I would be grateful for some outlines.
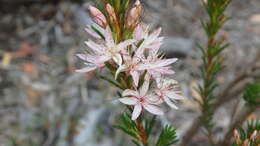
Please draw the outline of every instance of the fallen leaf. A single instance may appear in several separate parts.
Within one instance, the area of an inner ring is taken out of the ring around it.
[[[21,64],[22,70],[29,74],[33,77],[35,78],[38,77],[38,69],[36,65],[32,62],[25,62]]]
[[[5,53],[4,54],[1,64],[5,67],[7,67],[10,63],[12,59],[12,53],[7,52]]]

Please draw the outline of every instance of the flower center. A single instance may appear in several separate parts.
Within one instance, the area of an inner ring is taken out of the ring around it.
[[[139,96],[137,97],[136,97],[140,103],[144,103],[145,102],[145,98],[140,96]]]

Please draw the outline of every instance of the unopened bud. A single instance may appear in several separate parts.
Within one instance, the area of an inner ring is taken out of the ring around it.
[[[142,7],[140,2],[141,1],[137,0],[135,3],[133,8],[129,11],[126,22],[128,28],[135,28],[138,24],[140,19]]]
[[[93,16],[94,21],[99,25],[104,28],[108,25],[107,24],[106,18],[100,10],[92,6],[89,6],[89,10],[91,15],[92,18]]]
[[[249,146],[249,140],[247,138],[243,143],[243,145],[241,146]]]
[[[240,136],[238,131],[236,130],[234,130],[234,136],[236,144],[240,144],[241,142]]]
[[[257,136],[257,132],[258,134],[257,130],[255,130],[250,137],[250,140],[254,140]]]
[[[136,6],[141,6],[140,0],[136,0],[135,5]]]
[[[115,11],[113,7],[108,3],[106,6],[106,10],[109,15],[110,21],[111,23],[115,23],[117,21]]]

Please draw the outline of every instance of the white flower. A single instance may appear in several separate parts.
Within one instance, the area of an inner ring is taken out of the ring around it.
[[[142,40],[143,38],[143,41],[139,47],[140,51],[144,51],[146,49],[154,50],[158,50],[162,43],[163,37],[159,37],[161,30],[161,28],[159,28],[151,33],[149,33],[149,26],[144,27],[140,23],[135,29],[133,33],[133,38],[138,41]]]
[[[164,101],[172,108],[178,109],[178,108],[174,103],[173,101],[176,100],[180,100],[184,98],[184,97],[176,93],[176,87],[178,83],[178,82],[172,79],[161,79],[161,80],[157,85],[157,90],[156,88],[155,92],[158,96],[160,98],[158,99],[163,101],[160,101],[157,100],[156,102],[160,102]]]
[[[122,51],[128,46],[134,43],[136,41],[132,39],[131,39],[124,41],[118,44],[115,43],[112,36],[112,33],[109,27],[107,27],[103,34],[105,38],[105,42],[96,43],[90,40],[85,42],[86,45],[91,49],[92,53],[92,55],[79,54],[77,55],[78,57],[86,62],[87,67],[77,70],[77,72],[88,72],[94,70],[99,67],[103,67],[105,62],[106,62],[112,59],[114,62],[120,66],[122,65],[122,61],[121,52]],[[91,33],[96,37],[97,37],[95,33],[89,29],[86,30]]]
[[[123,91],[122,96],[123,94],[123,98],[120,98],[119,101],[125,104],[134,106],[134,109],[132,115],[132,120],[136,120],[139,116],[141,113],[142,109],[144,109],[153,114],[158,115],[162,115],[164,114],[162,110],[158,107],[156,102],[152,102],[154,97],[154,95],[150,94],[147,93],[149,88],[149,82],[144,82],[139,91],[135,90],[131,90],[127,89],[128,90]]]
[[[146,63],[141,64],[139,67],[140,70],[146,70],[157,82],[161,79],[163,74],[173,74],[176,73],[172,70],[171,69],[170,65],[178,60],[176,59],[178,58],[166,59],[162,59],[157,57],[153,57],[147,56],[149,57],[145,60],[143,61]]]

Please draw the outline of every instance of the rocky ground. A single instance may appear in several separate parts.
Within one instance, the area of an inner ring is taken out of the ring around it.
[[[76,52],[81,52],[85,49],[84,42],[88,37],[83,29],[86,24],[92,23],[86,10],[86,6],[93,3],[93,1],[67,1],[17,0],[2,0],[0,4],[0,111],[1,122],[0,127],[0,146],[10,146],[14,145],[25,146],[31,145],[40,146],[111,146],[132,145],[127,143],[128,139],[125,135],[112,127],[115,123],[117,116],[124,110],[123,106],[116,101],[116,89],[92,74],[78,74],[73,71],[81,65],[75,56]],[[201,81],[198,76],[198,67],[201,63],[196,43],[205,44],[206,40],[199,20],[206,17],[205,13],[199,0],[143,0],[144,8],[144,21],[154,28],[161,26],[165,37],[165,44],[161,47],[168,57],[176,57],[180,59],[173,67],[177,73],[172,77],[180,82],[183,93],[187,99],[179,104],[180,110],[171,110],[166,108],[166,117],[159,118],[162,124],[170,123],[177,127],[179,137],[183,135],[193,120],[199,113],[199,107],[193,98],[199,98],[193,88]],[[225,50],[224,62],[226,66],[218,78],[221,90],[230,81],[256,63],[256,58],[260,53],[260,1],[256,0],[245,1],[235,0],[230,4],[226,14],[231,18],[220,32],[220,37],[225,37],[230,44],[229,48]],[[218,139],[222,139],[225,132],[230,123],[234,107],[241,104],[241,100],[235,99],[219,109],[215,116],[216,126],[214,133]],[[206,137],[200,132],[195,136],[191,145],[206,146]],[[254,113],[250,117],[255,117],[260,114]]]

